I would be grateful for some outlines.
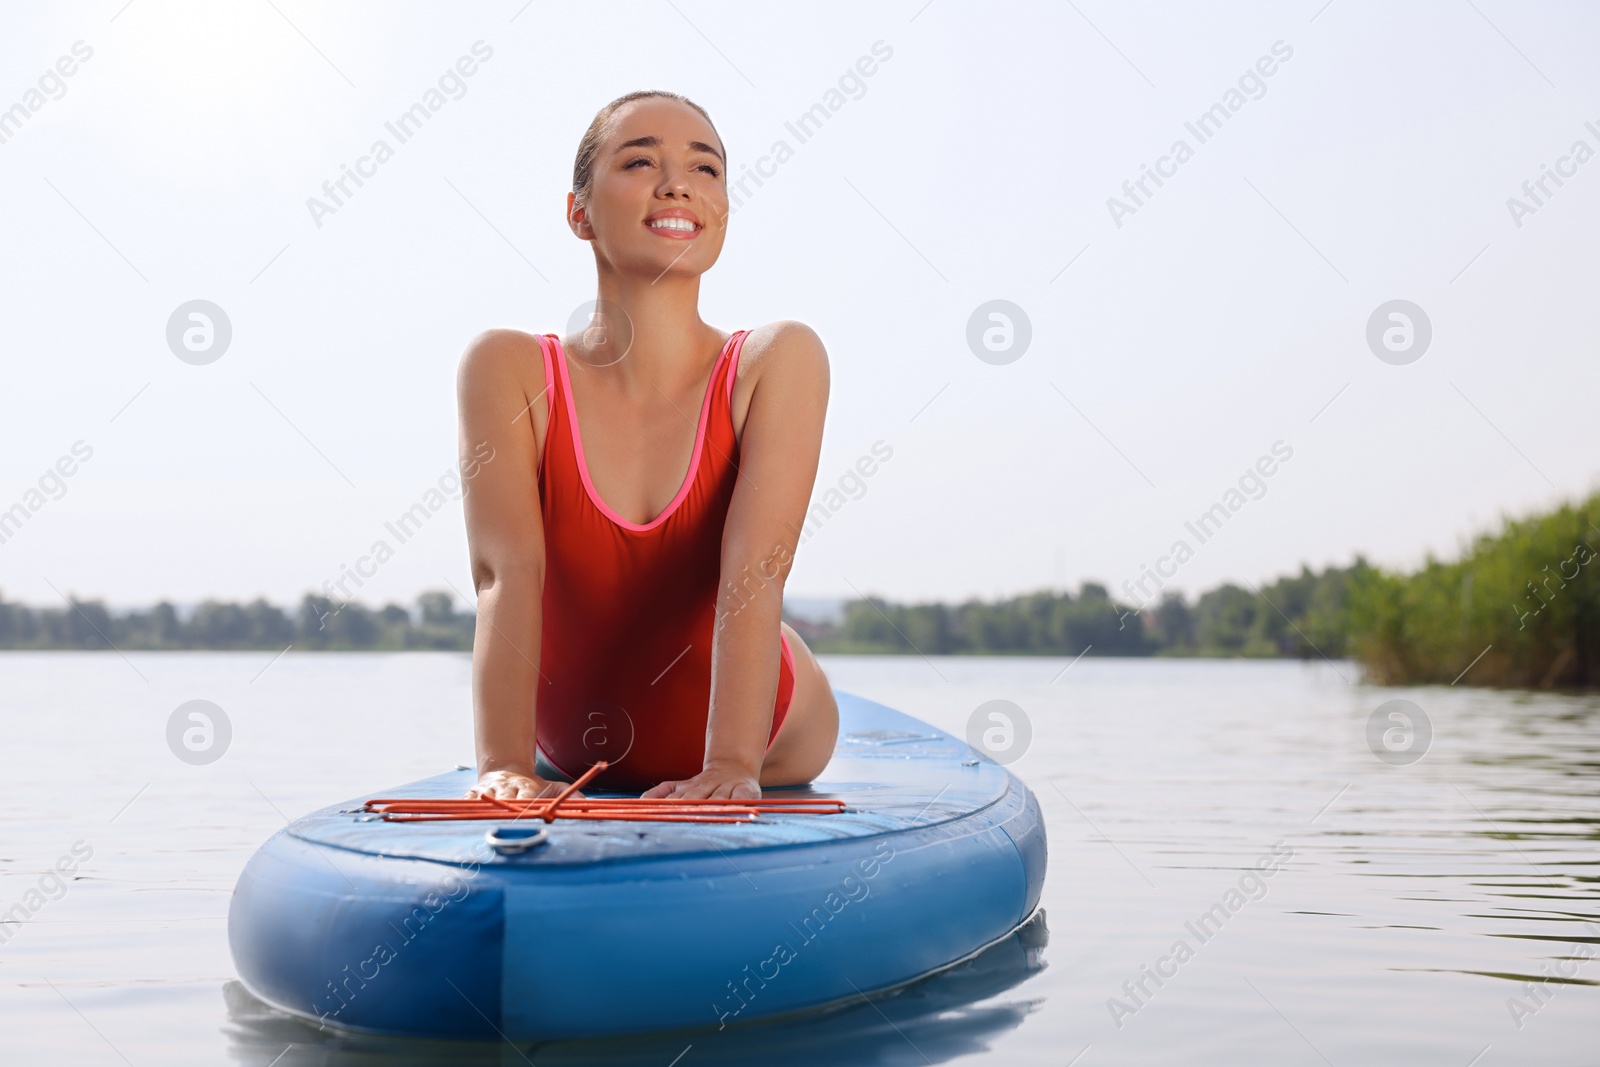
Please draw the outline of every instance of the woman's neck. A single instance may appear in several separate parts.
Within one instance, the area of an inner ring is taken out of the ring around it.
[[[628,393],[647,393],[658,389],[671,394],[687,379],[695,379],[704,372],[705,353],[720,350],[721,338],[698,315],[699,278],[666,275],[655,280],[601,271],[594,325],[577,333],[567,351],[584,370],[601,370]]]

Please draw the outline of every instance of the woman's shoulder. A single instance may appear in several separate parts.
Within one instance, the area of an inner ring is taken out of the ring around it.
[[[537,356],[541,350],[538,336],[519,329],[502,327],[485,329],[470,340],[467,345],[463,357],[463,362],[491,362],[508,359],[524,358],[530,352]]]
[[[457,393],[464,420],[470,415],[474,423],[498,428],[520,424],[523,413],[531,413],[531,419],[521,425],[531,427],[533,446],[540,453],[555,399],[549,388],[544,360],[538,337],[520,330],[497,327],[481,332],[468,343],[459,363],[457,375]],[[537,402],[540,397],[549,397],[543,404]]]
[[[741,345],[737,381],[753,385],[758,378],[774,373],[792,381],[819,380],[826,383],[828,368],[828,355],[820,336],[807,324],[794,320],[779,320],[750,330]]]
[[[543,386],[544,364],[540,342],[536,335],[512,328],[491,328],[478,333],[467,345],[460,360],[459,377],[462,382],[487,378],[500,379],[510,378],[521,379],[531,376]]]
[[[763,394],[781,396],[793,402],[802,402],[808,397],[825,406],[829,390],[829,369],[827,352],[819,336],[811,327],[794,320],[780,320],[749,331],[741,345],[730,405],[736,440],[743,441],[743,431],[757,387],[763,383],[769,383]],[[795,408],[803,407],[803,403],[790,403]]]

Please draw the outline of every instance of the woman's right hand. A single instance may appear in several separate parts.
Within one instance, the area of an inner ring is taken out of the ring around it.
[[[564,789],[567,783],[549,781],[539,776],[504,770],[482,773],[476,785],[467,791],[466,798],[471,799],[490,797],[505,800],[528,800],[554,797]],[[581,798],[584,793],[576,791],[570,796]]]

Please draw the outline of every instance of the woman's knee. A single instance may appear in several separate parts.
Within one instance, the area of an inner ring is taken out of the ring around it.
[[[838,728],[838,712],[837,703],[825,674],[804,641],[785,623],[784,630],[789,639],[795,663],[795,687],[787,714],[764,764],[761,779],[763,785],[801,784],[814,778],[829,763],[836,744]]]

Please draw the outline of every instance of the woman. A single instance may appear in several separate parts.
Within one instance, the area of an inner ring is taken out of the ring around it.
[[[700,279],[723,249],[728,213],[725,152],[708,114],[678,94],[645,91],[621,97],[599,112],[579,145],[567,223],[594,251],[598,277],[597,326],[565,339],[492,329],[473,340],[461,362],[458,380],[462,461],[481,456],[464,503],[478,605],[472,680],[479,779],[469,796],[543,798],[602,758],[610,765],[593,786],[661,797],[760,798],[762,787],[805,783],[827,764],[837,735],[837,708],[823,672],[803,640],[781,620],[782,593],[816,474],[829,382],[826,351],[812,329],[791,320],[729,335],[701,321],[698,310]]]

